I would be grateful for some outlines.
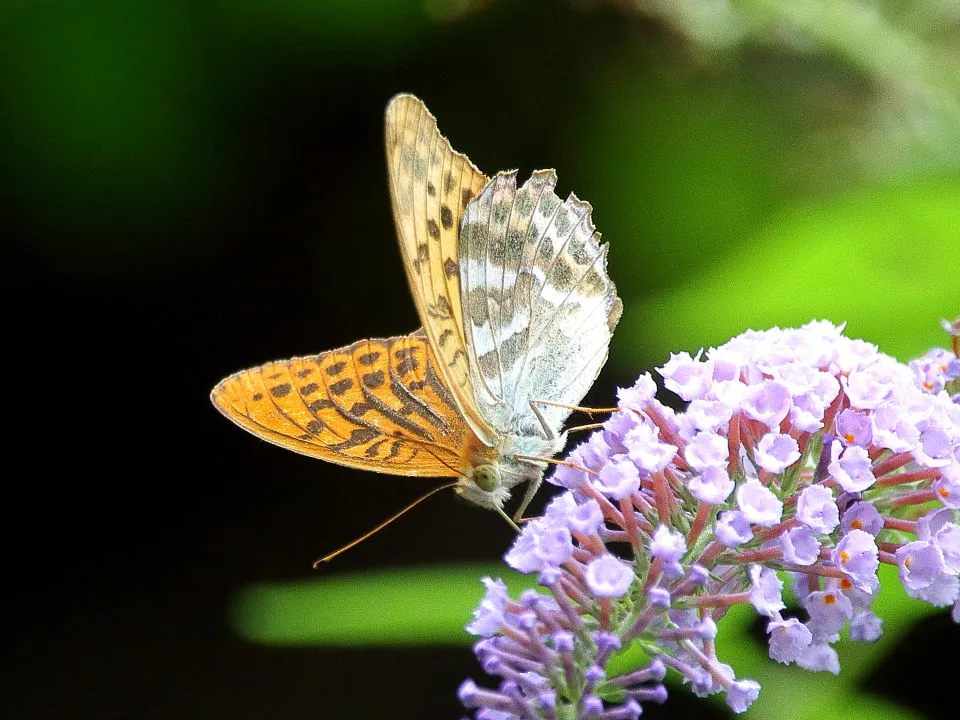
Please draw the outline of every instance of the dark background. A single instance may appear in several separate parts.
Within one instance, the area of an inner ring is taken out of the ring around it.
[[[917,101],[918,113],[941,130],[924,137],[893,129],[924,153],[891,150],[885,163],[867,162],[846,139],[875,131],[892,89],[849,45],[831,46],[811,30],[774,16],[742,36],[709,39],[725,20],[697,24],[666,12],[639,12],[615,2],[223,2],[61,3],[20,1],[0,9],[0,228],[10,255],[4,264],[12,383],[7,451],[3,700],[14,718],[166,718],[459,717],[454,690],[465,676],[481,676],[466,648],[369,649],[269,648],[244,642],[231,631],[225,611],[235,593],[251,583],[309,578],[313,560],[369,528],[436,483],[351,471],[303,458],[257,441],[223,420],[208,402],[209,389],[226,373],[262,362],[412,330],[418,325],[394,239],[383,157],[382,112],[391,94],[407,90],[423,98],[454,145],[483,169],[557,167],[561,194],[573,189],[596,206],[595,220],[611,244],[610,267],[628,309],[608,364],[587,401],[608,405],[615,389],[677,348],[644,333],[644,328],[670,316],[669,290],[687,273],[704,272],[787,209],[863,187],[869,194],[894,182],[957,181],[952,118]],[[443,493],[325,569],[330,575],[405,565],[497,559],[511,538],[503,523]],[[901,701],[936,718],[939,683],[934,670],[909,683],[886,682],[884,672],[902,678],[910,649],[904,646],[893,667],[877,669],[871,691],[922,687]],[[725,713],[676,693],[665,707],[672,717]],[[956,19],[935,32],[910,36],[937,54],[956,38]],[[770,326],[816,315],[793,308],[768,316]],[[916,321],[935,328],[944,293]],[[721,334],[698,342],[721,341],[744,323],[727,317]],[[944,234],[940,260],[949,263],[958,236]],[[943,67],[921,74],[937,90]],[[673,315],[677,328],[705,319]]]

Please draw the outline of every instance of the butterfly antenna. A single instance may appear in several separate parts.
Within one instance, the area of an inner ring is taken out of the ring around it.
[[[316,561],[313,565],[313,569],[318,569],[322,563],[328,562],[334,558],[359,544],[381,530],[428,498],[437,493],[448,488],[454,487],[459,483],[455,482],[442,485],[433,489],[412,502],[395,514],[358,538]]]

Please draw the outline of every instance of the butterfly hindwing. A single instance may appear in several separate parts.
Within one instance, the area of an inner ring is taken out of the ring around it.
[[[468,348],[477,404],[498,428],[522,433],[543,432],[528,403],[532,399],[576,405],[593,383],[607,356],[608,346],[622,306],[606,270],[606,246],[601,244],[591,218],[591,206],[572,195],[564,202],[554,192],[557,177],[551,169],[537,172],[518,190],[515,172],[499,173],[466,209],[460,239],[461,280]],[[543,417],[554,431],[558,431],[570,410],[551,406],[540,406]]]
[[[452,477],[460,475],[473,464],[469,454],[478,445],[437,373],[437,363],[421,330],[409,335],[377,340],[365,340],[314,356],[273,362],[233,374],[214,387],[211,398],[218,409],[237,424],[265,440],[300,453],[353,467],[371,469],[390,474]]]
[[[461,303],[458,250],[459,229],[465,208],[481,191],[488,179],[463,155],[456,152],[439,132],[436,121],[420,100],[410,95],[398,95],[389,102],[386,113],[385,134],[389,182],[395,222],[407,277],[426,335],[438,358],[441,374],[469,426],[487,445],[495,444],[495,432],[476,404],[471,390]]]

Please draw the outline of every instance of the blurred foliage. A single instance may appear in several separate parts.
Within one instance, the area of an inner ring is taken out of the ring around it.
[[[863,187],[823,202],[794,208],[759,231],[743,239],[740,248],[659,293],[627,307],[620,340],[635,348],[660,347],[672,343],[676,351],[720,344],[746,328],[766,328],[774,321],[782,326],[800,325],[812,318],[828,317],[848,322],[846,334],[880,343],[883,350],[906,362],[928,347],[947,345],[947,338],[933,317],[951,318],[960,306],[960,210],[960,178],[919,179],[892,186]]]
[[[272,583],[247,587],[237,597],[231,612],[231,624],[240,635],[252,642],[276,645],[329,645],[333,646],[382,645],[466,644],[470,637],[464,630],[465,619],[470,617],[482,594],[478,578],[485,576],[504,577],[514,592],[533,586],[532,579],[498,565],[463,564],[456,566],[441,566],[364,572],[362,576],[348,575],[296,583]]]
[[[104,0],[95,3],[21,2],[0,11],[0,188],[20,204],[27,219],[22,228],[29,241],[51,244],[50,254],[91,254],[107,260],[112,253],[129,253],[147,258],[165,250],[164,241],[174,240],[171,231],[188,219],[203,221],[219,197],[229,192],[229,160],[217,138],[224,119],[200,35],[183,6],[149,0],[134,3]],[[135,238],[108,231],[111,227],[137,234]]]
[[[610,266],[627,310],[613,343],[610,365],[625,377],[666,359],[668,352],[715,344],[746,328],[799,324],[815,317],[850,323],[848,332],[905,359],[943,341],[937,320],[960,309],[960,0],[892,0],[553,0],[95,0],[86,3],[10,0],[0,5],[0,193],[12,239],[63,272],[82,274],[158,262],[197,262],[234,230],[231,217],[257,192],[258,123],[285,108],[264,107],[291,85],[314,94],[336,129],[340,98],[382,91],[380,109],[395,91],[435,92],[442,129],[472,156],[556,165],[562,186],[593,202],[597,224],[611,243]],[[466,567],[245,590],[234,610],[235,627],[245,638],[270,643],[464,642],[461,626],[479,593],[478,568]],[[731,664],[764,682],[764,708],[789,692],[791,699],[762,717],[785,717],[801,683],[816,683],[818,696],[826,692],[822,677],[751,663],[752,650],[730,645],[723,650]],[[838,705],[817,713],[853,717],[851,675],[829,682]],[[913,610],[885,608],[889,632],[904,624],[892,615]],[[867,660],[852,651],[841,653],[845,670]],[[382,167],[364,179],[371,186],[382,183]],[[371,130],[367,142],[379,152],[380,134]],[[378,609],[390,606],[389,627]]]
[[[659,17],[705,54],[754,43],[780,50],[839,56],[869,82],[874,96],[867,125],[856,130],[862,160],[873,170],[894,176],[910,170],[924,172],[946,163],[954,165],[960,160],[960,59],[957,52],[960,5],[956,0],[760,0],[732,3],[721,0],[697,3],[672,2],[668,0],[625,0],[614,3]]]
[[[483,67],[509,99],[530,92],[535,106],[516,105],[505,151],[551,143],[543,157],[596,206],[597,223],[611,241],[611,271],[622,288],[628,312],[611,355],[624,372],[658,361],[671,349],[714,343],[742,329],[828,317],[903,357],[929,346],[938,315],[956,311],[960,296],[943,281],[957,252],[957,224],[942,199],[954,190],[942,184],[939,199],[921,197],[924,183],[942,183],[960,170],[960,2],[775,1],[678,3],[667,0],[480,2],[465,0],[328,0],[240,0],[203,2],[98,0],[87,4],[21,0],[0,8],[0,187],[15,205],[25,240],[63,266],[75,267],[193,252],[206,231],[208,243],[243,194],[257,138],[237,123],[251,97],[277,81],[274,70],[296,62],[305,69],[300,81],[345,83],[359,74],[396,78],[394,90],[409,89],[402,70],[461,73],[462,48],[513,45],[512,55]],[[929,305],[918,303],[921,263],[901,277],[897,243],[917,238],[944,270],[932,282]],[[826,257],[825,222],[835,248],[891,251],[885,262],[812,263]],[[918,201],[903,209],[899,235],[880,223],[901,186]],[[556,78],[509,73],[548,51],[560,65]],[[743,303],[748,284],[720,281],[736,268],[763,281],[762,298]],[[578,34],[612,40],[586,54],[556,52],[575,45]],[[691,293],[707,275],[712,278],[695,314]],[[567,84],[563,99],[542,92],[565,75]],[[463,112],[498,104],[472,95]],[[470,82],[446,88],[466,99],[474,92]],[[905,338],[903,319],[927,331]],[[540,125],[536,112],[550,112],[549,128]],[[843,293],[832,293],[844,264]],[[454,123],[445,107],[443,126]]]

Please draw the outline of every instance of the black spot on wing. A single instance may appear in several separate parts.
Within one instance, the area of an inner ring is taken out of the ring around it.
[[[332,395],[341,395],[349,390],[353,387],[353,380],[349,378],[345,378],[330,385],[329,389]]]
[[[328,446],[331,450],[340,452],[349,450],[379,437],[382,434],[372,428],[360,428],[352,431],[349,438],[340,443]]]
[[[361,416],[373,409],[373,405],[363,402],[355,402],[351,407],[348,412],[352,415],[357,416]]]
[[[383,370],[377,370],[377,371],[362,375],[362,381],[365,386],[372,389],[376,389],[383,386],[385,380],[385,376]]]
[[[270,393],[275,397],[284,397],[290,393],[292,389],[290,383],[284,383],[271,388],[270,389]]]

